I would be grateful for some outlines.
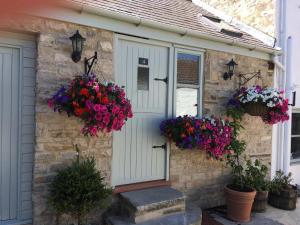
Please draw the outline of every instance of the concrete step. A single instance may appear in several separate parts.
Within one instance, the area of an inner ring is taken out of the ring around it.
[[[167,215],[178,214],[185,212],[185,199],[184,195],[180,192],[172,188],[168,187],[159,187],[155,188],[152,188],[122,193],[120,195],[120,201],[119,203],[125,215],[127,215],[129,219],[132,223],[139,223],[144,222],[150,220],[157,219]]]
[[[135,223],[131,221],[128,217],[124,216],[120,216],[110,215],[106,218],[106,225],[201,225],[202,221],[202,212],[200,208],[195,205],[191,204],[187,204],[186,211],[185,213],[180,213],[168,215],[166,215],[162,217],[145,221],[139,223]]]

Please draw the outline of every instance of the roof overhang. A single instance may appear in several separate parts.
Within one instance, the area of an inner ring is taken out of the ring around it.
[[[82,3],[66,2],[52,8],[48,7],[47,9],[35,9],[25,13],[41,17],[45,17],[70,22],[104,29],[126,34],[140,36],[165,41],[169,41],[178,44],[185,44],[178,39],[187,41],[189,46],[218,50],[209,42],[220,43],[224,48],[220,49],[220,51],[231,52],[235,52],[233,48],[237,48],[244,49],[245,54],[239,53],[239,50],[237,54],[247,55],[255,57],[259,55],[262,56],[256,58],[270,59],[274,56],[282,54],[281,50],[270,48],[265,48],[258,46],[241,42],[236,39],[230,39],[218,37],[204,33],[171,25],[169,25],[145,19],[131,15],[123,14],[102,8],[89,6]],[[200,39],[208,42],[203,46],[197,46],[195,39]],[[169,33],[178,34],[170,41],[170,37],[166,38],[163,37]],[[155,33],[154,30],[160,31],[160,35]],[[261,55],[267,53],[268,57]],[[250,54],[246,54],[247,50]],[[127,24],[133,24],[130,26]],[[253,54],[255,53],[261,53],[259,54]]]

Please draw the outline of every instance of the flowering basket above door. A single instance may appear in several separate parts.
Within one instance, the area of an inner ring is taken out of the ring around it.
[[[237,113],[241,114],[246,113],[253,116],[260,116],[265,123],[270,124],[275,124],[279,122],[283,122],[289,119],[288,110],[288,99],[284,99],[283,94],[284,92],[271,87],[264,88],[260,86],[253,86],[247,88],[243,87],[236,91],[232,98],[228,101],[228,110],[232,111],[233,113]]]
[[[187,116],[180,117],[182,116],[172,119],[168,119],[161,122],[160,126],[161,134],[176,144],[176,146],[182,149],[198,149],[204,151],[214,158],[218,159],[222,159],[222,157],[230,152],[228,148],[232,140],[232,129],[230,125],[229,121],[218,119],[220,118],[211,117],[197,118],[185,115]]]
[[[123,89],[113,83],[104,84],[99,82],[95,75],[92,74],[88,75],[76,76],[67,87],[62,87],[54,94],[52,98],[48,100],[48,105],[56,111],[59,112],[66,112],[68,116],[74,116],[79,118],[85,123],[81,131],[84,135],[97,136],[98,131],[108,132],[121,130],[127,119],[133,117],[130,101],[125,97],[125,93]]]

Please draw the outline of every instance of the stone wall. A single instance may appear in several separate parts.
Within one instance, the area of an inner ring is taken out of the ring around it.
[[[78,63],[74,63],[71,59],[70,55],[72,51],[71,42],[69,39],[78,29],[86,39],[82,59],[93,55],[94,51],[98,51],[99,59],[94,68],[95,72],[108,80],[113,80],[113,33],[108,31],[52,20],[46,20],[38,18],[23,18],[23,21],[15,21],[8,19],[1,22],[1,29],[13,28],[17,31],[33,33],[37,38],[37,69],[36,92],[36,144],[34,160],[35,164],[33,171],[33,224],[40,225],[54,224],[54,217],[47,203],[47,187],[58,169],[68,165],[75,156],[74,144],[78,144],[82,155],[93,155],[96,159],[97,168],[102,171],[102,175],[106,177],[106,182],[110,184],[111,176],[112,142],[111,135],[100,135],[99,138],[87,138],[80,134],[80,129],[82,125],[78,120],[53,112],[47,105],[47,100],[60,86],[69,82],[74,76],[83,73],[84,69],[82,60]]]
[[[219,10],[224,12],[229,15],[237,19],[266,33],[272,36],[275,36],[275,0],[201,0],[204,2]]]
[[[226,167],[226,163],[209,159],[202,152],[195,150],[182,150],[178,149],[174,146],[172,146],[170,158],[170,178],[172,186],[186,193],[190,199],[202,207],[207,208],[224,204],[223,191],[224,186],[229,182],[230,176],[230,169]],[[265,86],[272,86],[273,80],[272,73],[268,73],[268,62],[264,60],[260,60],[254,58],[214,51],[207,50],[205,54],[205,62],[204,108],[204,114],[219,116],[224,116],[226,103],[231,96],[233,92],[238,86],[238,80],[235,75],[232,80],[224,81],[222,75],[227,69],[225,65],[232,57],[237,62],[236,73],[245,73],[260,70],[263,78],[259,80],[255,79],[251,81],[248,85],[252,85],[257,84]],[[272,147],[271,143],[272,127],[263,123],[259,117],[253,117],[245,114],[243,121],[243,125],[246,129],[241,132],[240,138],[246,141],[247,145],[246,153],[253,158],[260,158],[266,163],[271,162],[271,155]]]

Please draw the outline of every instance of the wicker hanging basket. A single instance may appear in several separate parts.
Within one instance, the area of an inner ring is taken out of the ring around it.
[[[256,102],[249,102],[251,103],[246,103],[244,106],[245,112],[252,116],[262,116],[266,114],[267,112],[267,106],[264,104]]]

